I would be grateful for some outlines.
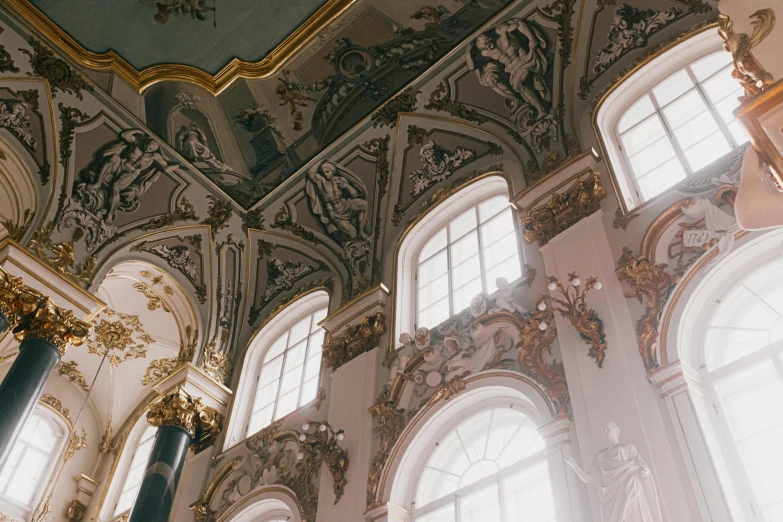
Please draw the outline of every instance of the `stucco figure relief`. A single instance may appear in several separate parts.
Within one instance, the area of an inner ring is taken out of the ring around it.
[[[466,59],[469,70],[475,70],[481,85],[491,88],[505,99],[505,103],[517,125],[523,129],[528,129],[550,114],[552,95],[547,76],[550,72],[546,54],[548,45],[547,37],[541,28],[533,22],[515,18],[506,21],[481,34],[467,48]]]
[[[602,522],[663,522],[655,483],[649,467],[632,444],[619,442],[620,428],[613,422],[606,422],[603,426],[605,437],[609,445],[597,454],[588,470],[582,469],[572,456],[565,459],[583,482],[595,485],[601,505]]]
[[[317,161],[307,172],[306,192],[312,213],[317,216],[331,237],[342,246],[348,258],[354,267],[359,260],[370,253],[370,228],[367,218],[368,211],[367,192],[363,183],[345,168],[330,161]]]
[[[436,145],[434,141],[430,141],[420,149],[420,155],[423,168],[414,170],[409,177],[415,183],[410,195],[416,196],[434,184],[441,182],[449,177],[464,164],[475,158],[477,152],[457,146],[453,151],[449,151],[443,147]]]
[[[7,129],[28,147],[33,150],[36,150],[36,142],[32,135],[30,121],[27,111],[29,107],[27,103],[20,100],[0,100],[0,126]]]
[[[189,127],[182,126],[176,137],[177,149],[185,158],[194,163],[203,162],[212,170],[219,173],[230,171],[229,167],[225,164],[217,159],[213,153],[209,148],[206,136],[196,123],[192,123]]]
[[[210,11],[214,12],[216,7],[206,6],[206,0],[157,0],[147,3],[154,3],[158,10],[153,19],[160,24],[166,24],[173,13],[176,16],[190,16],[191,19],[195,19],[203,21],[206,20]]]
[[[58,226],[58,231],[75,225],[84,228],[86,233],[85,238],[88,250],[93,249],[114,233],[112,225],[118,212],[133,213],[139,208],[139,197],[144,194],[162,173],[172,173],[181,166],[177,163],[167,162],[160,153],[160,143],[139,129],[129,129],[119,133],[118,139],[109,143],[100,150],[91,164],[79,173],[75,181],[72,195]]]

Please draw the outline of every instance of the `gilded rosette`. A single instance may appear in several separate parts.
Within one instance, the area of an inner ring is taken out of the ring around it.
[[[191,437],[193,441],[190,447],[196,454],[210,446],[222,428],[222,416],[214,409],[204,405],[201,399],[193,396],[180,387],[150,407],[147,417],[148,422],[154,427],[169,426],[177,427],[186,431]]]
[[[84,342],[89,332],[91,325],[74,317],[73,311],[63,310],[53,303],[50,298],[45,297],[33,314],[25,317],[15,337],[21,341],[27,339],[40,339],[54,344],[64,357],[68,344],[78,346]]]

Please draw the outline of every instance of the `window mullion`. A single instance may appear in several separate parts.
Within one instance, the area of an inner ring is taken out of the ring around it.
[[[488,290],[488,285],[486,279],[486,275],[484,258],[483,243],[481,235],[482,231],[482,224],[481,224],[478,212],[478,205],[474,207],[477,225],[476,229],[478,249],[478,254],[480,266],[480,273],[482,284],[482,291],[486,293]]]
[[[449,223],[446,227],[447,241],[447,273],[448,295],[449,313],[449,317],[454,316],[453,291],[452,264],[452,245]]]
[[[460,496],[459,494],[455,494],[454,496],[455,514],[455,522],[462,522]]]
[[[652,91],[648,93],[657,114],[664,128],[668,138],[687,176],[690,176],[692,173],[684,153],[676,139],[673,132],[666,119],[662,109],[659,104],[653,92]]]
[[[280,373],[279,374],[272,415],[272,420],[274,422],[277,411],[279,401],[280,397],[280,392],[282,384],[282,380],[285,373],[288,351],[290,347],[290,342],[291,328],[286,332],[286,347],[282,355],[283,359],[281,365]]]
[[[299,408],[301,404],[304,385],[309,352],[310,349],[311,335],[309,332],[306,339],[305,354],[302,364],[302,372],[300,378],[300,383],[297,402],[297,408]],[[311,316],[310,329],[312,326],[312,318]]]
[[[504,492],[503,485],[503,481],[500,475],[498,475],[496,483],[497,485],[497,494],[499,509],[500,518],[500,522],[506,522],[506,505]]]
[[[704,91],[701,84],[696,78],[690,67],[686,67],[685,69],[696,86],[696,90],[701,97],[705,104],[709,113],[715,121],[719,129],[724,136],[725,137],[733,150],[738,146],[725,123],[717,112],[709,98]]]

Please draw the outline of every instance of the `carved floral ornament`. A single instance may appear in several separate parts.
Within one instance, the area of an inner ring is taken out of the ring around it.
[[[118,312],[108,308],[102,311],[103,316],[98,324],[94,326],[93,335],[87,340],[88,352],[101,356],[106,356],[113,367],[117,367],[124,361],[146,357],[147,347],[156,341],[143,328],[139,316]]]
[[[562,193],[553,193],[549,202],[532,208],[527,212],[528,216],[521,220],[524,237],[530,243],[537,241],[543,246],[556,236],[586,217],[600,209],[600,202],[607,195],[597,172],[592,172],[589,176],[576,180],[568,190]]]
[[[377,347],[381,337],[386,332],[385,321],[385,315],[380,310],[373,314],[365,316],[357,325],[346,326],[342,334],[331,336],[323,346],[323,362],[324,366],[330,367],[334,370],[358,356]]]
[[[219,470],[199,500],[190,507],[195,511],[197,522],[210,522],[259,486],[275,484],[288,488],[294,493],[303,522],[315,522],[319,495],[320,471],[324,463],[332,476],[336,503],[341,499],[347,482],[346,478],[349,462],[347,453],[339,444],[344,438],[343,430],[334,430],[328,422],[309,420],[302,426],[302,432],[291,429],[282,430],[283,418],[274,422],[245,441],[245,446],[252,452],[249,459],[237,456]],[[226,483],[217,506],[213,505],[217,492]],[[240,467],[243,461],[248,462],[250,466]]]
[[[190,447],[194,453],[198,453],[208,448],[213,442],[222,429],[223,420],[222,415],[213,408],[204,405],[200,398],[194,397],[180,386],[176,390],[151,406],[147,414],[147,420],[154,427],[169,426],[181,428],[189,434],[192,440]]]

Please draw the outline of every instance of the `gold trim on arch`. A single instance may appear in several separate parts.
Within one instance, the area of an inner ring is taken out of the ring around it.
[[[318,34],[359,0],[327,0],[324,4],[271,51],[259,61],[249,62],[234,58],[214,75],[193,66],[178,64],[160,64],[151,66],[139,71],[114,51],[98,53],[87,50],[28,0],[6,0],[6,3],[55,46],[82,67],[98,71],[112,71],[121,77],[132,87],[140,93],[154,84],[164,81],[180,81],[195,84],[215,95],[220,93],[238,78],[260,79],[271,76],[315,38]]]

